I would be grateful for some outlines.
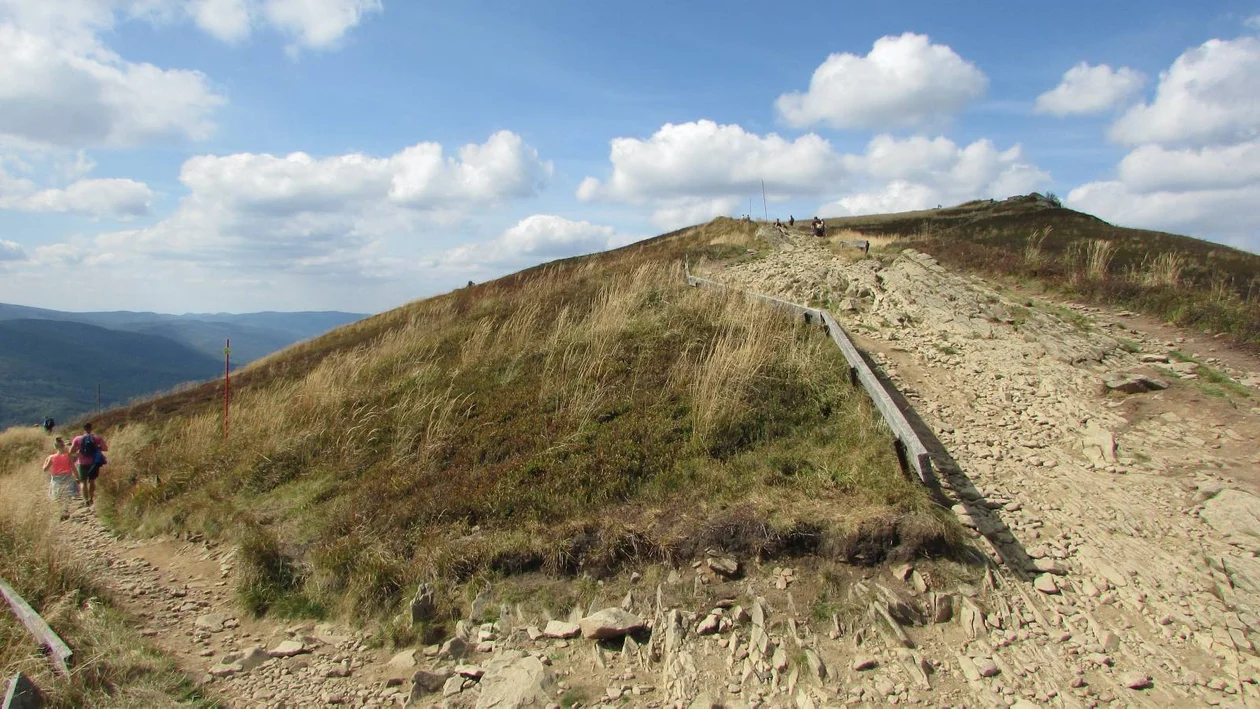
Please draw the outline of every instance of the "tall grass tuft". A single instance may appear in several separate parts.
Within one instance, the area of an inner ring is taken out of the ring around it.
[[[1041,266],[1046,262],[1046,256],[1043,250],[1043,244],[1050,235],[1054,227],[1048,226],[1038,229],[1034,229],[1030,235],[1024,248],[1023,255],[1025,265],[1034,268]]]
[[[1085,272],[1090,279],[1097,280],[1103,280],[1109,275],[1111,263],[1115,256],[1115,247],[1109,240],[1096,239],[1088,242],[1085,251]]]

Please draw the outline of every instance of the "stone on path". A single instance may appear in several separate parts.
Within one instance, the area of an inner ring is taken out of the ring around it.
[[[1147,674],[1141,671],[1131,670],[1123,673],[1120,677],[1120,683],[1131,689],[1138,690],[1145,689],[1151,687],[1153,683],[1151,677]]]
[[[554,682],[551,671],[537,658],[518,652],[510,652],[494,657],[485,667],[485,673],[480,682],[481,695],[476,704],[476,709],[518,709],[524,707],[545,707],[551,702],[550,694],[554,691]]]
[[[394,655],[387,664],[390,670],[409,670],[413,668],[418,664],[415,656],[416,652],[414,649],[408,649],[400,652]]]
[[[266,653],[271,657],[285,658],[295,656],[303,653],[308,650],[302,642],[291,640],[287,640],[281,642]]]
[[[728,578],[733,578],[737,576],[739,572],[739,564],[737,560],[729,557],[710,557],[706,559],[707,566],[716,573]]]
[[[977,673],[982,677],[993,677],[1000,673],[1000,669],[992,659],[988,658],[977,658],[974,662]]]
[[[1052,575],[1048,574],[1041,574],[1034,579],[1034,587],[1041,592],[1049,595],[1058,594],[1060,590]]]
[[[878,661],[871,655],[864,653],[857,655],[854,660],[852,666],[855,671],[864,671],[872,669],[878,666]]]
[[[609,639],[621,637],[644,627],[643,621],[636,615],[618,608],[606,608],[582,619],[579,624],[583,637],[591,639]]]
[[[1041,573],[1045,573],[1057,575],[1067,575],[1067,568],[1062,562],[1048,557],[1035,559],[1033,565],[1035,570]]]
[[[1106,388],[1111,391],[1118,391],[1129,394],[1137,394],[1152,391],[1167,389],[1169,385],[1165,381],[1139,374],[1113,374],[1104,383]]]
[[[414,624],[430,620],[436,615],[437,609],[435,597],[435,591],[430,583],[421,583],[410,604],[410,614],[412,623]]]
[[[1116,463],[1116,441],[1112,432],[1092,425],[1083,435],[1081,444],[1087,458],[1094,464],[1098,466],[1103,466]]]
[[[583,631],[579,624],[565,621],[555,620],[550,620],[542,631],[542,637],[557,639],[566,639],[576,637]]]
[[[227,618],[224,614],[212,613],[197,617],[194,622],[195,627],[213,633],[223,632]]]
[[[426,695],[440,691],[452,676],[450,670],[443,669],[433,671],[425,670],[417,671],[412,677],[411,701],[414,701]]]
[[[465,678],[458,676],[453,676],[448,678],[442,688],[442,694],[445,699],[458,694],[462,691]]]

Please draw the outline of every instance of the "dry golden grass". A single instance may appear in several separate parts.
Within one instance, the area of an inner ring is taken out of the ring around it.
[[[196,706],[209,705],[169,658],[161,656],[135,632],[133,621],[114,609],[95,572],[70,551],[75,539],[68,524],[59,520],[61,507],[48,498],[48,477],[39,469],[44,457],[52,452],[52,439],[36,428],[20,428],[0,432],[0,553],[0,573],[74,651],[71,676],[66,679],[53,671],[50,663],[28,632],[9,611],[6,605],[0,602],[0,676],[6,680],[19,670],[32,678],[45,694],[50,707],[110,706],[135,708],[184,704]]]
[[[951,528],[922,491],[898,469],[888,434],[860,392],[848,386],[842,357],[821,333],[742,297],[684,286],[682,260],[741,256],[755,240],[755,226],[719,219],[709,225],[598,256],[565,261],[400,308],[276,355],[238,391],[232,405],[233,438],[224,446],[214,401],[167,418],[136,421],[110,433],[115,469],[101,503],[115,525],[143,534],[193,531],[241,542],[252,569],[240,595],[256,611],[374,615],[394,610],[407,589],[423,578],[455,585],[483,574],[609,572],[630,561],[688,558],[699,541],[718,546],[739,541],[706,538],[715,518],[737,509],[769,531],[816,524],[819,538],[854,534],[864,519],[923,519],[935,532],[907,546],[942,551]]]
[[[1187,260],[1183,255],[1173,252],[1164,252],[1149,260],[1144,256],[1141,282],[1148,286],[1163,286],[1175,288],[1182,284],[1182,276],[1187,264]]]

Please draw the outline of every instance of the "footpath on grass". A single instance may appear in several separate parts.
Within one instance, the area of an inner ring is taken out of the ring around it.
[[[346,705],[351,706],[398,706],[405,703],[409,689],[403,686],[404,671],[393,672],[397,681],[388,682],[380,653],[365,647],[364,638],[330,625],[311,622],[282,625],[274,620],[249,618],[237,610],[231,578],[234,552],[230,548],[209,544],[167,540],[126,541],[115,537],[89,510],[79,509],[64,523],[83,561],[95,568],[102,583],[113,590],[120,605],[138,621],[141,635],[149,638],[205,687],[207,694],[229,707]]]

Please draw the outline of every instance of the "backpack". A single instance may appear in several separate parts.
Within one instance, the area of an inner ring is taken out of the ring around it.
[[[88,457],[96,459],[100,452],[98,443],[94,434],[85,434],[80,443],[80,455],[84,457]]]

